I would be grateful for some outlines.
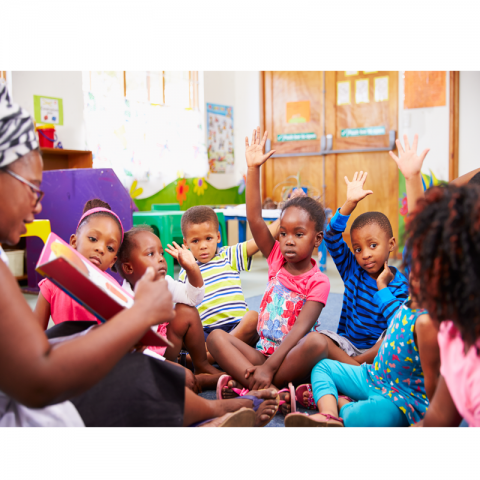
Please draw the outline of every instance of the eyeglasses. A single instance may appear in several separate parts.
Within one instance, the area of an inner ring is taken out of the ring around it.
[[[22,183],[30,187],[32,191],[37,197],[35,205],[35,208],[41,200],[42,200],[44,196],[44,192],[38,187],[32,183],[28,181],[19,175],[7,169],[1,169],[6,173],[7,173],[18,180]]]

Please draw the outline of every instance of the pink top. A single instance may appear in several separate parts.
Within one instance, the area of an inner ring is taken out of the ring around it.
[[[301,275],[293,275],[286,271],[283,267],[286,261],[281,252],[280,248],[280,244],[277,240],[267,260],[269,268],[268,274],[270,282],[276,276],[282,285],[293,292],[306,297],[306,301],[315,301],[320,302],[326,305],[330,289],[330,285],[328,277],[319,270],[316,264],[315,260],[311,259],[312,268],[307,272]]]
[[[478,355],[475,346],[470,347],[466,355],[464,352],[464,343],[458,330],[451,321],[441,323],[438,337],[441,359],[441,367],[440,371],[445,380],[454,403],[460,415],[465,419],[470,427],[480,427],[480,355]],[[477,346],[480,346],[480,340],[477,340]]]
[[[48,279],[43,279],[39,284],[40,291],[50,305],[51,315],[53,322],[57,324],[67,321],[95,321],[100,324],[101,321],[72,298]],[[104,272],[109,278],[113,282],[120,287],[114,278]]]

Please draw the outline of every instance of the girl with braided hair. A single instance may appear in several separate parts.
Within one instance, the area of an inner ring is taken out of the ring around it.
[[[432,319],[440,323],[438,339],[441,359],[440,377],[436,391],[424,420],[424,426],[458,426],[462,417],[472,426],[480,426],[480,299],[478,285],[480,281],[480,186],[471,184],[463,187],[452,185],[429,189],[424,199],[420,199],[407,225],[409,237],[407,244],[412,276],[416,281],[412,283],[413,293],[423,308],[427,309]]]

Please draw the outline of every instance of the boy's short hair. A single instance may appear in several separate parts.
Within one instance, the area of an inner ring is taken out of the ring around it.
[[[182,233],[185,238],[186,234],[186,231],[189,225],[194,224],[200,224],[208,222],[212,222],[217,231],[219,228],[219,223],[218,218],[216,214],[212,208],[207,206],[195,206],[188,209],[183,215],[181,221],[181,227]]]
[[[147,232],[155,234],[153,228],[148,225],[139,225],[133,227],[124,234],[124,239],[120,248],[117,254],[117,260],[115,264],[111,267],[111,270],[119,274],[123,278],[125,278],[124,273],[122,268],[122,264],[129,261],[132,251],[136,244],[134,239],[137,234],[143,232]]]
[[[376,224],[387,234],[389,238],[393,238],[393,232],[391,224],[387,216],[380,212],[368,212],[358,216],[354,221],[351,227],[350,232],[351,233],[355,230],[360,229],[367,225]]]

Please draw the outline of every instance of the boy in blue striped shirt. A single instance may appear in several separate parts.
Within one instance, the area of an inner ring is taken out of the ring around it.
[[[379,212],[368,212],[357,217],[353,223],[350,231],[353,254],[343,239],[342,234],[353,211],[361,200],[374,192],[362,189],[368,172],[355,172],[352,183],[345,177],[347,185],[347,199],[343,206],[337,211],[327,228],[324,239],[328,250],[334,261],[345,285],[345,289],[341,316],[337,332],[325,330],[321,332],[334,342],[329,341],[329,357],[346,362],[343,354],[335,349],[335,345],[345,352],[355,364],[366,362],[377,353],[374,347],[396,312],[408,297],[408,283],[404,275],[394,267],[388,267],[388,259],[396,244],[391,225],[387,217]]]

